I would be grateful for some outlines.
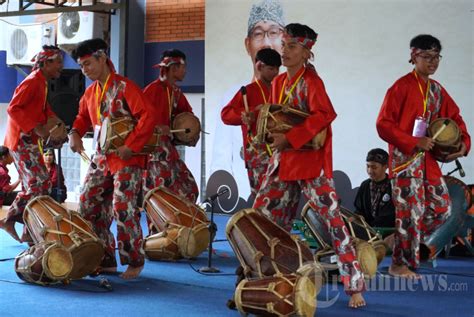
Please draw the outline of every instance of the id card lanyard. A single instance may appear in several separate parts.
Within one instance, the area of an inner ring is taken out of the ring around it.
[[[96,106],[97,112],[97,123],[94,128],[93,144],[92,145],[93,148],[96,148],[98,138],[99,138],[101,127],[100,122],[101,124],[101,104],[108,86],[111,73],[108,74],[106,81],[99,98],[99,94],[98,90],[100,85],[101,84],[97,83],[95,91]]]

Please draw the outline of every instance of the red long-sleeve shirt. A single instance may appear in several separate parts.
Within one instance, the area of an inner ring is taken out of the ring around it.
[[[243,141],[244,149],[247,148],[249,140],[249,130],[247,125],[242,122],[242,114],[245,110],[242,92],[239,90],[229,103],[221,110],[221,117],[223,122],[228,125],[240,125],[242,129]],[[246,86],[248,108],[249,112],[253,112],[255,116],[255,120],[250,127],[250,137],[256,136],[257,131],[257,120],[259,112],[256,108],[261,105],[269,102],[270,96],[270,91],[267,86],[259,82],[256,81]],[[244,151],[246,161],[250,159],[247,152]]]
[[[54,113],[51,109],[46,99],[47,93],[47,81],[39,68],[29,74],[20,84],[15,90],[11,101],[7,109],[8,115],[8,119],[5,139],[3,144],[11,150],[16,151],[21,132],[26,133],[30,133],[38,124],[46,124],[48,117],[54,116]],[[35,133],[31,133],[32,138],[32,142],[37,142],[38,137]]]
[[[412,136],[413,127],[417,117],[423,116],[424,110],[423,96],[420,90],[418,79],[412,72],[398,79],[387,92],[377,119],[377,130],[381,138],[389,143],[389,167],[390,175],[393,176],[393,169],[406,163],[417,153],[416,146],[419,138]],[[467,152],[470,150],[471,142],[467,129],[458,107],[454,101],[440,84],[434,80],[430,79],[430,94],[429,103],[427,107],[427,116],[429,113],[428,123],[438,118],[443,117],[450,118],[456,122],[462,132],[462,140],[467,148]],[[438,164],[430,152],[425,152],[425,176],[427,179],[440,178],[442,174]]]
[[[175,85],[170,85],[168,82],[157,79],[145,87],[143,91],[144,95],[151,101],[154,106],[158,120],[157,124],[171,126],[171,118],[182,112],[187,112],[194,113],[191,106],[179,87]]]
[[[279,177],[283,180],[289,181],[315,178],[320,176],[322,169],[327,177],[332,177],[332,133],[330,124],[335,119],[337,115],[325,90],[324,83],[314,70],[303,68],[296,73],[294,77],[288,80],[287,73],[281,74],[274,79],[272,83],[272,103],[282,103],[298,78],[303,74],[288,98],[288,103],[293,107],[308,112],[309,116],[300,124],[296,125],[285,134],[292,148],[284,150],[281,154],[281,158],[279,170]],[[327,135],[324,144],[320,150],[303,150],[302,146],[307,143],[315,136],[327,127]]]
[[[121,82],[126,85],[116,95],[111,103],[111,108],[105,113],[101,111],[101,119],[111,115],[118,116],[131,116],[138,120],[136,125],[125,140],[125,145],[135,153],[139,153],[150,138],[156,124],[156,114],[151,103],[143,94],[138,86],[132,81],[122,76],[112,72],[107,87],[107,92],[103,95],[111,94],[119,87]],[[77,130],[81,137],[94,126],[101,125],[97,114],[98,104],[96,93],[97,88],[99,97],[102,90],[98,81],[96,81],[88,87],[80,101],[79,110],[78,114],[73,124],[73,128]],[[109,170],[113,173],[127,166],[139,166],[143,168],[145,164],[146,155],[134,156],[126,161],[122,160],[115,153],[106,154],[107,163]]]

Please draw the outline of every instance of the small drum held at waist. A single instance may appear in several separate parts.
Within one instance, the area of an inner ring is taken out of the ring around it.
[[[114,118],[106,117],[102,123],[99,141],[100,149],[105,153],[110,153],[117,150],[120,147],[125,144],[126,139],[136,126],[136,121],[130,117],[122,117]],[[148,154],[153,152],[160,142],[161,134],[155,129],[154,133],[150,137],[148,141],[144,146],[141,152],[136,154]]]
[[[461,131],[455,121],[449,118],[438,118],[431,122],[428,128],[427,132],[429,137],[433,137],[436,136],[435,140],[435,144],[431,152],[437,161],[443,162],[447,162],[446,157],[451,154],[456,152],[460,150],[461,144]]]
[[[60,148],[68,139],[66,127],[63,121],[57,117],[53,116],[48,118],[46,125],[47,130],[49,131],[50,135],[45,145],[51,147],[56,148]]]
[[[257,120],[257,130],[256,141],[260,143],[271,143],[272,141],[267,134],[276,132],[281,133],[285,133],[295,126],[302,123],[309,115],[308,113],[291,107],[287,105],[273,104],[265,104],[261,106]],[[320,132],[309,142],[302,147],[305,149],[309,149],[318,150],[324,145],[327,134],[327,129],[325,129]]]
[[[178,145],[195,146],[198,141],[200,137],[201,127],[199,119],[191,112],[183,112],[176,115],[173,120],[172,125],[173,141],[174,144]]]

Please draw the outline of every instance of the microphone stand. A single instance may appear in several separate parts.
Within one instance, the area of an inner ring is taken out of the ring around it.
[[[228,191],[229,190],[225,189],[207,198],[206,201],[210,203],[211,209],[211,216],[210,223],[208,227],[210,239],[209,241],[208,252],[208,263],[207,267],[203,267],[198,270],[199,272],[204,273],[218,273],[221,271],[217,268],[212,266],[212,258],[213,242],[215,235],[217,231],[217,227],[215,223],[214,222],[214,204],[215,200],[217,200],[219,196],[228,192]]]

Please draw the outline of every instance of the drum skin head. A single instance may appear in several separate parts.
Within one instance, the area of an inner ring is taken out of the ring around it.
[[[368,243],[364,241],[358,240],[356,243],[357,256],[361,269],[365,276],[371,278],[376,275],[377,267],[377,257],[375,252],[372,246]]]
[[[69,276],[70,272],[72,271],[73,265],[73,260],[71,255],[65,248],[56,246],[51,246],[46,252],[47,256],[42,260],[46,262],[46,266],[49,271],[48,277],[55,279],[63,279]]]
[[[310,278],[306,276],[301,276],[297,281],[295,292],[295,309],[298,316],[313,316],[316,310],[317,304],[316,296],[317,294],[316,290],[316,286]]]

